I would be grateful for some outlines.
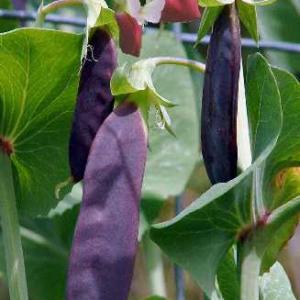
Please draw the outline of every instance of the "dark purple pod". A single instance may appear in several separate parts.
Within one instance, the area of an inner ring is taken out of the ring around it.
[[[86,57],[81,70],[79,87],[70,140],[69,145],[69,161],[72,177],[75,182],[82,180],[84,173],[90,148],[94,138],[99,128],[103,122],[112,111],[114,103],[110,88],[110,82],[112,74],[116,67],[116,50],[115,45],[110,35],[105,30],[97,29],[92,36],[90,40]]]
[[[127,300],[133,273],[134,261],[137,248],[137,241],[139,218],[139,203],[147,151],[147,137],[141,113],[134,103],[124,102],[104,121],[97,134],[91,148],[83,182],[83,200],[75,232],[69,265],[67,293],[67,300]]]
[[[203,96],[202,101],[201,134],[202,149],[203,157],[207,172],[212,184],[220,182],[226,182],[234,178],[237,174],[237,139],[236,139],[238,88],[241,54],[240,25],[235,5],[226,6],[215,23],[208,51],[208,55],[205,74]]]

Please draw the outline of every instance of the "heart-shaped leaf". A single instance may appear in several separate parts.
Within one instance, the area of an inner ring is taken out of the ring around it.
[[[0,90],[0,138],[9,142],[13,151],[11,158],[13,163],[16,193],[18,206],[23,213],[43,214],[48,212],[49,208],[55,206],[54,195],[55,186],[60,182],[64,181],[68,176],[68,160],[67,153],[70,128],[78,81],[78,73],[80,61],[80,51],[82,43],[82,36],[50,30],[30,29],[19,29],[0,36],[0,78],[1,83]]]
[[[151,237],[173,261],[188,270],[207,294],[209,297],[213,294],[215,287],[215,277],[220,263],[232,244],[253,226],[251,214],[253,204],[252,193],[252,175],[261,165],[269,155],[276,143],[281,127],[281,113],[280,98],[275,79],[270,67],[262,56],[256,54],[251,60],[251,66],[247,74],[248,88],[254,89],[246,100],[251,114],[252,125],[257,124],[254,152],[257,153],[256,160],[244,173],[227,183],[215,185],[174,219],[155,226],[151,229]],[[278,126],[269,127],[260,125],[271,114],[276,120]],[[269,78],[265,82],[266,87],[262,89],[260,85],[251,84],[265,78]],[[268,136],[268,144],[259,137]],[[252,109],[257,105],[262,108],[260,110]],[[265,89],[269,91],[269,94],[265,94]],[[269,106],[270,100],[274,104]]]
[[[299,185],[300,178],[299,174],[300,156],[299,133],[300,127],[296,111],[300,110],[300,85],[296,78],[291,74],[276,67],[273,71],[275,75],[281,96],[281,100],[283,109],[283,126],[276,146],[267,160],[265,168],[263,186],[265,205],[269,211],[287,202],[300,194]],[[293,233],[295,226],[298,221],[298,217],[292,218],[273,235],[272,247],[269,247],[264,255],[262,271],[266,271],[275,261],[280,250]]]

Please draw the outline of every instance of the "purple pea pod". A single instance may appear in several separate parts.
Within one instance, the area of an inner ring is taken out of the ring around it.
[[[114,100],[110,88],[110,81],[117,64],[116,49],[114,42],[109,33],[102,29],[96,29],[89,42],[88,53],[81,70],[80,80],[74,117],[69,145],[69,163],[74,183],[82,180],[84,173],[90,148],[94,138],[99,128],[103,122],[112,111],[114,104]]]
[[[75,232],[69,265],[67,295],[67,300],[127,300],[133,273],[134,262],[137,249],[137,241],[139,218],[139,204],[147,152],[147,135],[142,115],[135,103],[125,102],[118,106],[104,122],[100,128],[91,147],[83,182],[83,200]]]
[[[234,178],[237,174],[237,112],[239,77],[241,54],[240,25],[236,9],[234,4],[223,7],[224,9],[215,23],[208,51],[202,102],[201,135],[203,157],[207,172],[212,184],[220,182],[226,182]]]

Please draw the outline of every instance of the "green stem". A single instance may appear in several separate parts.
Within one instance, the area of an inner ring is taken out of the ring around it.
[[[144,251],[146,258],[147,269],[149,276],[149,282],[150,286],[151,294],[163,297],[166,297],[166,288],[165,283],[163,263],[160,249],[152,242],[148,234],[146,234],[143,241]]]
[[[0,149],[0,213],[4,246],[6,263],[7,274],[10,297],[11,300],[28,300],[28,295],[24,261],[23,253],[22,249],[19,224],[15,196],[11,163],[9,156],[5,154]]]
[[[245,250],[242,260],[241,269],[241,300],[259,300],[259,276],[261,263],[261,259],[257,253],[254,247],[249,248],[243,250]]]
[[[43,2],[41,5],[39,9],[37,14],[36,25],[38,27],[42,27],[44,23],[45,19],[45,18],[47,15],[56,11],[63,8],[75,6],[84,4],[84,1],[82,0],[57,0],[45,6],[43,6]]]
[[[69,254],[67,250],[60,246],[53,243],[52,242],[41,235],[35,232],[24,227],[20,227],[20,233],[23,239],[26,239],[31,242],[39,245],[40,246],[48,248],[49,250],[54,252],[58,255],[64,258],[64,259],[68,259]]]
[[[167,57],[157,57],[153,58],[153,62],[154,61],[156,65],[162,65],[169,64],[185,66],[190,68],[198,72],[203,73],[205,72],[205,64],[199,62],[194,60],[181,58],[174,57],[170,57],[166,56]]]

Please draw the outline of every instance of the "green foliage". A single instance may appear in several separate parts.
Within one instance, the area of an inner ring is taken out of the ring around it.
[[[56,31],[31,29],[21,29],[0,35],[0,59],[1,63],[0,72],[1,83],[0,96],[0,135],[11,142],[14,150],[11,157],[14,169],[16,195],[20,212],[28,214],[44,214],[55,205],[54,196],[55,185],[63,181],[69,176],[67,155],[68,141],[75,98],[78,81],[78,74],[80,59],[80,51],[82,40],[81,36]]]
[[[207,7],[205,8],[201,18],[200,26],[199,27],[197,40],[196,44],[200,43],[201,39],[208,33],[211,28],[221,12],[223,8],[222,6],[218,6],[216,7]]]
[[[233,248],[228,251],[228,252],[222,262],[221,262],[217,272],[217,279],[219,288],[224,299],[225,300],[238,300],[240,296],[240,290],[238,274],[236,263],[234,255],[234,250]]]
[[[241,22],[242,22],[252,38],[257,42],[258,42],[259,38],[259,32],[258,27],[257,14],[256,7],[252,5],[248,4],[241,0],[237,0],[237,5]]]
[[[299,1],[281,0],[270,6],[258,8],[259,27],[261,38],[266,40],[270,40],[290,42],[299,43],[300,39],[300,30],[296,29],[300,27],[300,16]],[[273,65],[282,67],[296,74],[300,74],[300,62],[298,53],[289,53],[285,51],[270,51],[267,51],[268,57]]]
[[[252,124],[256,124],[255,137],[253,147],[256,159],[252,166],[239,176],[228,183],[215,185],[174,219],[153,227],[151,231],[152,238],[173,261],[187,269],[210,297],[213,293],[215,288],[215,277],[220,263],[231,246],[252,223],[251,214],[255,199],[251,198],[252,190],[252,175],[262,164],[275,146],[281,127],[281,114],[280,99],[274,75],[264,58],[259,55],[254,55],[251,60],[251,65],[247,77],[250,86],[253,90],[246,102],[251,111]],[[276,122],[276,126],[270,127],[263,123],[271,113]],[[266,79],[264,89],[251,83]],[[252,107],[257,105],[262,109],[258,111]],[[272,91],[270,94],[265,94],[265,90]],[[272,106],[268,105],[272,100]],[[259,138],[264,135],[265,139]]]

